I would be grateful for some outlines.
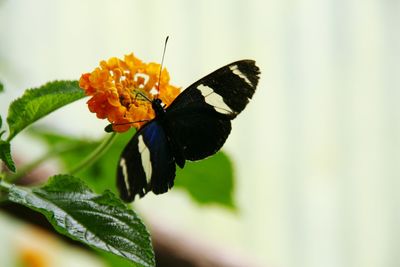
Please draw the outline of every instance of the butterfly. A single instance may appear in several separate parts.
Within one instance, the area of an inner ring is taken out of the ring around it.
[[[253,60],[240,60],[227,65],[215,71],[194,83],[180,93],[170,105],[166,108],[159,98],[151,100],[155,114],[155,118],[148,122],[139,129],[126,146],[121,155],[117,169],[117,186],[119,190],[121,199],[127,202],[133,201],[137,195],[141,198],[150,191],[156,194],[166,193],[173,185],[175,176],[176,165],[183,169],[186,160],[193,161],[201,160],[214,154],[222,147],[231,131],[231,122],[245,107],[254,94],[259,78],[260,71]]]

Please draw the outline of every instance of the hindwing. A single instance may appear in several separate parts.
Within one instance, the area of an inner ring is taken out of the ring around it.
[[[122,199],[126,201],[133,201],[136,195],[143,196],[150,190],[157,194],[163,193],[173,186],[175,174],[175,161],[165,132],[159,121],[153,120],[147,124],[135,134],[123,151],[119,163],[117,173],[117,185]]]

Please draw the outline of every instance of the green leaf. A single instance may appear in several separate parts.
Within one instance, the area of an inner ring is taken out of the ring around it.
[[[0,93],[4,91],[4,87],[3,83],[0,82]]]
[[[5,132],[4,130],[1,130],[2,128],[2,124],[3,120],[2,122],[2,117],[0,116],[0,139]]]
[[[129,261],[124,258],[119,257],[114,255],[115,254],[107,253],[99,250],[98,249],[97,254],[101,259],[105,265],[105,266],[114,267],[132,267],[132,262]]]
[[[135,128],[126,133],[118,134],[117,135],[112,145],[95,163],[79,172],[79,176],[84,177],[88,184],[98,192],[102,192],[106,189],[110,190],[116,194],[119,194],[116,185],[116,172],[118,164],[122,151],[129,141],[135,132]],[[72,157],[71,160],[67,165],[72,166],[77,163],[72,161]],[[77,150],[74,156],[76,160],[79,156],[79,153]]]
[[[10,143],[6,141],[2,140],[0,140],[0,158],[5,164],[10,171],[15,172],[16,170],[16,168],[13,160],[11,154]]]
[[[10,130],[10,134],[8,138],[9,141],[18,133],[24,129],[24,128],[55,110],[61,107],[79,99],[85,97],[83,90],[79,88],[77,81],[53,81],[55,82],[50,82],[38,88],[26,90],[23,96],[12,102],[9,108],[7,120]]]
[[[187,191],[193,200],[201,204],[219,204],[228,208],[235,209],[233,198],[234,182],[234,178],[232,164],[226,154],[219,152],[214,156],[198,162],[193,162],[187,161],[184,170],[177,168],[177,173],[175,181],[175,186]],[[116,171],[118,162],[122,151],[135,132],[133,128],[129,133],[118,134],[115,141],[108,151],[101,156],[97,162],[78,173],[80,177],[85,177],[85,182],[98,193],[108,189],[117,194],[116,183]],[[65,168],[69,169],[84,158],[100,144],[100,142],[80,139],[49,132],[42,129],[36,129],[33,131],[35,137],[39,137],[47,143],[49,147],[68,144],[77,148],[68,152],[64,153],[59,156]]]
[[[44,215],[58,232],[95,248],[106,251],[130,260],[140,266],[155,266],[154,254],[151,243],[150,236],[145,227],[134,211],[130,209],[108,190],[101,195],[98,195],[92,192],[80,179],[67,175],[58,175],[51,178],[45,186],[35,189],[26,188],[13,185],[10,189],[9,194],[9,200],[23,205],[39,212]]]
[[[177,173],[175,181],[175,186],[187,190],[191,197],[200,204],[219,204],[232,209],[236,208],[233,201],[234,180],[232,164],[226,154],[222,152],[219,152],[215,155],[202,161],[192,162],[187,161],[184,169],[177,169]]]
[[[98,193],[102,192],[107,189],[117,194],[116,181],[116,171],[119,158],[123,149],[135,132],[133,128],[129,132],[117,135],[112,145],[95,163],[88,167],[77,173],[79,177],[84,177],[85,182]],[[76,138],[69,136],[65,136],[57,133],[35,128],[36,129],[30,131],[35,137],[45,141],[49,148],[57,146],[70,146],[76,148],[64,153],[60,154],[59,158],[65,170],[69,170],[91,153],[102,141],[96,141]]]

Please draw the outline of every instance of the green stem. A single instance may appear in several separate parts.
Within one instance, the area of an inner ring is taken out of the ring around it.
[[[10,143],[14,136],[11,136],[9,135],[6,140],[6,142]]]
[[[0,203],[8,200],[7,194],[9,191],[12,185],[6,182],[2,179],[0,179]]]
[[[92,164],[106,151],[112,143],[114,141],[116,134],[114,131],[109,137],[104,139],[102,143],[90,154],[77,165],[72,168],[67,172],[72,175],[77,173],[83,169],[84,168],[86,168]]]
[[[62,145],[64,146],[60,146],[56,147],[41,157],[28,164],[24,166],[15,174],[5,178],[5,181],[12,183],[27,175],[30,172],[35,169],[41,164],[51,158],[60,154],[78,149],[80,147],[77,145]]]
[[[12,185],[11,184],[4,181],[5,180],[0,180],[0,189],[6,189],[4,190],[9,191],[9,189],[10,189]]]
[[[4,178],[5,182],[13,183],[23,177],[30,172],[35,169],[41,164],[51,158],[60,154],[75,150],[80,148],[80,145],[64,145],[56,147],[41,157],[19,169],[19,171],[13,175]],[[78,172],[82,169],[87,167],[94,163],[108,148],[112,143],[117,133],[113,133],[107,138],[105,138],[103,142],[90,154],[82,161],[78,165],[74,166],[71,170],[67,171],[71,174],[74,174]]]

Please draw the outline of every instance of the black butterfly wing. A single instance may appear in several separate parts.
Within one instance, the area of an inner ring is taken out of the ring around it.
[[[199,160],[211,155],[220,149],[226,140],[231,130],[231,125],[230,121],[238,115],[245,107],[254,93],[259,79],[259,69],[252,60],[241,60],[227,65],[206,76],[193,84],[183,91],[166,110],[166,118],[169,135],[174,141],[174,152],[179,166],[183,167],[184,163],[184,159],[193,160]]]
[[[153,120],[141,128],[134,136],[127,145],[121,155],[117,171],[117,186],[120,192],[120,195],[123,200],[128,202],[133,201],[136,195],[143,197],[147,192],[152,191],[156,194],[160,194],[169,190],[173,185],[175,174],[175,162],[168,139],[163,127],[159,121]]]
[[[136,195],[143,196],[149,191],[159,194],[168,191],[173,185],[175,174],[175,162],[182,168],[186,160],[199,160],[216,153],[222,146],[226,140],[231,130],[231,120],[237,116],[245,107],[254,93],[259,79],[259,69],[252,60],[242,60],[230,64],[215,71],[188,87],[185,91],[181,93],[167,109],[163,116],[157,118],[144,126],[135,135],[124,149],[119,164],[117,174],[117,183],[122,200],[133,201]]]
[[[175,159],[177,164],[182,168],[184,167],[185,160],[189,160],[193,161],[202,159],[214,154],[220,149],[225,142],[231,130],[230,118],[227,116],[223,116],[208,106],[202,107],[188,108],[166,115],[168,121],[167,126],[172,140]]]

